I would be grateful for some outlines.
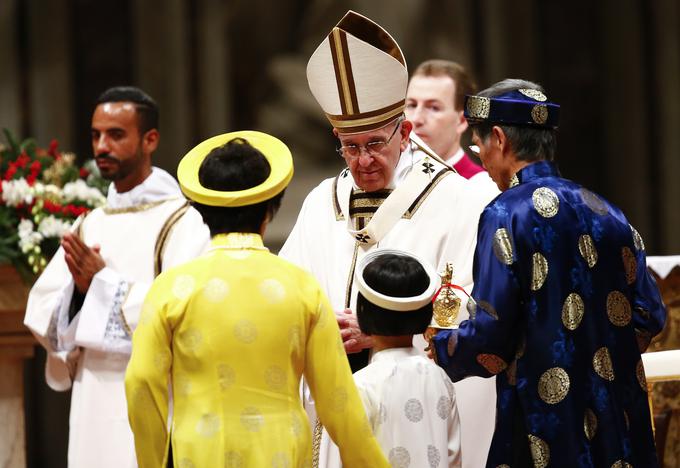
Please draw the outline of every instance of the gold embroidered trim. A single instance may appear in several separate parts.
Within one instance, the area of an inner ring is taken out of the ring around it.
[[[130,207],[114,208],[106,207],[102,208],[105,214],[113,214],[134,213],[148,210],[164,203],[168,201],[176,199],[175,197],[171,199],[167,199],[131,206]]]
[[[332,189],[332,205],[334,210],[335,216],[336,221],[344,220],[344,216],[341,210],[337,194],[338,179],[342,175],[344,171],[349,169],[344,169],[339,175],[334,178]]]
[[[454,171],[449,168],[445,168],[435,175],[435,176],[431,182],[419,196],[414,204],[406,211],[402,217],[404,219],[411,219],[434,189],[446,176],[450,175]]]
[[[317,419],[314,429],[313,434],[312,459],[312,468],[319,468],[320,449],[321,441],[322,437],[323,427],[319,419]]]
[[[351,265],[347,282],[346,294],[345,301],[345,308],[349,308],[350,306],[352,286],[353,285],[354,271],[356,266],[356,262],[358,254],[359,245],[360,245],[358,241],[355,241],[355,245],[353,257]]]
[[[156,241],[154,252],[154,277],[158,276],[162,271],[162,259],[167,239],[171,230],[179,219],[183,216],[190,207],[189,201],[185,201],[185,203],[169,216],[160,231]]]

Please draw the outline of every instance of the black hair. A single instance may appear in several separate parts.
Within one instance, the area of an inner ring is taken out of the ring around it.
[[[233,191],[244,190],[259,185],[267,179],[271,171],[269,163],[263,154],[242,138],[236,138],[221,146],[213,149],[206,157],[199,168],[199,181],[204,188],[222,191]],[[271,220],[279,209],[284,191],[272,198],[256,204],[239,207],[210,206],[193,201],[193,206],[199,211],[212,236],[222,233],[237,232],[245,232],[258,233],[265,219]]]
[[[512,149],[519,160],[532,162],[542,160],[552,161],[556,152],[557,138],[557,133],[555,129],[526,126],[495,124],[491,122],[482,122],[469,125],[480,140],[486,141],[491,134],[493,126],[498,126],[502,128]],[[485,97],[494,97],[520,89],[533,89],[544,93],[543,87],[530,81],[515,79],[506,79],[476,94]]]
[[[367,265],[363,272],[363,277],[367,285],[378,292],[391,297],[410,297],[422,294],[428,287],[430,283],[430,278],[422,265],[415,258],[394,254],[383,254]],[[429,325],[432,317],[433,306],[431,302],[417,310],[404,312],[393,311],[378,306],[368,301],[360,292],[357,299],[357,316],[361,330],[366,334],[386,336],[399,336],[423,333]]]
[[[116,86],[106,90],[100,95],[96,101],[95,106],[105,103],[118,102],[132,102],[135,106],[138,117],[138,128],[140,135],[144,135],[148,131],[152,129],[159,129],[159,108],[156,102],[146,93],[137,87],[129,86]]]

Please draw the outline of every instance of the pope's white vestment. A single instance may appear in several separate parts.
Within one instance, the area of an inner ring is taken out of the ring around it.
[[[447,262],[452,262],[454,271],[453,281],[470,293],[472,286],[472,270],[478,222],[481,211],[499,192],[495,189],[482,191],[442,163],[422,141],[412,132],[407,150],[402,153],[390,188],[394,191],[367,194],[357,190],[349,170],[345,169],[335,178],[324,180],[306,197],[293,229],[279,255],[306,269],[314,275],[328,296],[334,310],[355,309],[357,291],[353,284],[355,264],[367,253],[378,248],[394,248],[404,250],[430,263],[439,271],[443,271]],[[463,468],[477,468],[485,464],[495,424],[495,379],[470,378],[454,384],[461,424]],[[415,337],[414,346],[422,351],[427,343],[420,337]],[[456,323],[468,318],[464,301]],[[315,416],[312,401],[305,401],[312,422]],[[385,195],[384,201],[376,200]]]
[[[210,235],[198,212],[190,207],[183,197],[175,180],[165,171],[153,167],[152,174],[142,183],[126,193],[117,193],[113,183],[110,187],[106,205],[91,212],[75,226],[75,231],[88,246],[101,245],[100,253],[106,264],[93,278],[79,310],[72,306],[75,285],[64,258],[64,250],[60,248],[30,291],[24,323],[47,351],[46,381],[53,390],[64,391],[72,387],[68,460],[68,467],[126,468],[136,466],[133,436],[128,422],[124,383],[125,370],[131,353],[131,337],[137,323],[141,306],[153,279],[159,272],[197,257],[209,247]]]
[[[393,466],[461,468],[460,427],[453,383],[442,369],[413,348],[392,348],[379,351],[372,356],[370,364],[353,375],[372,429],[383,451]],[[324,430],[320,453],[320,467],[337,468],[343,466],[336,446]]]

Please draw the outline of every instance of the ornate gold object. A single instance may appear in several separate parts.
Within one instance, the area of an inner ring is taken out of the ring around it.
[[[548,118],[548,110],[546,105],[542,104],[537,104],[532,108],[531,115],[535,123],[540,125],[545,124]]]
[[[456,294],[451,286],[453,274],[453,264],[447,263],[444,273],[441,276],[441,282],[442,288],[433,305],[433,317],[436,324],[443,328],[449,328],[453,326],[460,310],[461,300]]]
[[[547,101],[547,97],[540,91],[533,89],[522,88],[517,90],[524,95],[537,101],[543,102]]]
[[[490,109],[490,99],[486,97],[476,96],[469,96],[467,103],[467,107],[469,118],[478,119],[485,119],[489,117]]]

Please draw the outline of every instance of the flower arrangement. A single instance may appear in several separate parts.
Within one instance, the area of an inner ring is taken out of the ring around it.
[[[28,139],[19,143],[8,130],[4,130],[7,145],[0,144],[0,263],[11,263],[29,280],[41,272],[58,248],[62,235],[67,232],[78,217],[92,209],[104,204],[107,182],[102,179],[93,160],[89,160],[81,167],[77,166],[75,154],[60,151],[56,140],[52,141],[47,149],[38,146],[34,140]]]

